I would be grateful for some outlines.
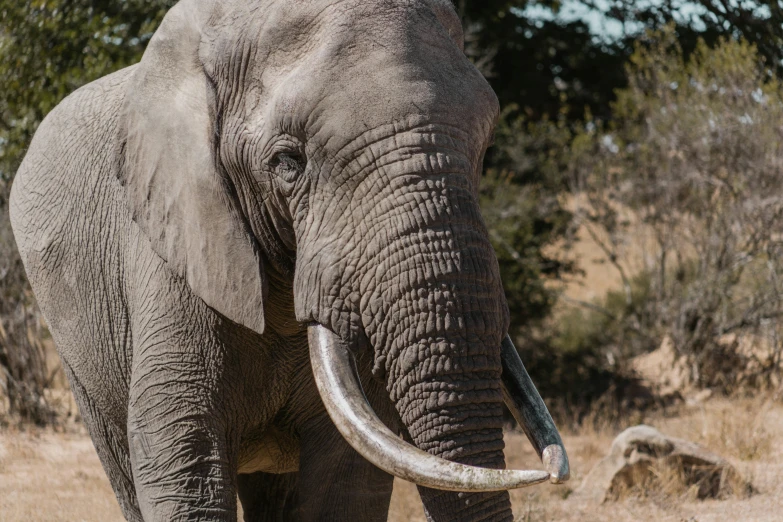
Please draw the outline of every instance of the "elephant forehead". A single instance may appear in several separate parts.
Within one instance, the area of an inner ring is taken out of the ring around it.
[[[438,112],[457,118],[451,123],[463,126],[472,133],[479,127],[482,132],[490,132],[496,118],[497,100],[489,85],[464,56],[460,23],[448,0],[302,0],[268,3],[264,9],[253,3],[235,4],[223,8],[223,15],[207,31],[200,54],[208,74],[217,80],[218,90],[227,98],[243,97],[241,103],[231,102],[226,106],[241,107],[244,117],[261,123],[262,127],[308,128],[308,137],[319,133],[333,145],[341,147],[360,132],[412,115],[435,117]]]
[[[285,82],[286,92],[296,88],[288,79],[298,70],[313,82],[328,89],[341,75],[374,72],[373,76],[410,75],[404,68],[382,73],[398,64],[410,64],[427,54],[426,48],[450,48],[458,51],[453,57],[461,57],[462,35],[459,18],[446,0],[312,0],[275,2],[263,9],[248,4],[223,9],[223,14],[207,31],[204,59],[208,70],[226,70],[235,78],[257,77],[268,89]],[[418,70],[412,76],[422,76]]]
[[[357,27],[362,21],[381,22],[385,25],[410,22],[410,14],[424,12],[434,14],[441,23],[448,26],[455,39],[459,36],[461,25],[458,17],[450,0],[274,0],[266,8],[265,16],[284,32],[291,33],[310,33],[314,25],[325,22],[330,30],[337,30],[341,27]]]
[[[461,23],[449,0],[258,0],[254,2],[235,2],[224,3],[208,25],[209,40],[220,40],[231,41],[237,48],[238,39],[267,53],[266,59],[275,54],[286,56],[285,61],[290,60],[289,53],[299,53],[327,41],[333,43],[339,42],[330,36],[343,36],[341,42],[347,43],[365,40],[383,44],[382,37],[394,29],[409,27],[419,21],[425,20],[434,25],[442,25],[457,45],[462,46]]]
[[[448,135],[465,145],[483,147],[495,124],[498,112],[498,101],[490,86],[454,45],[449,48],[422,45],[415,53],[393,53],[382,49],[349,57],[342,63],[316,59],[302,66],[280,84],[270,108],[270,117],[287,117],[294,121],[300,121],[324,152],[332,156],[350,151],[357,145],[366,144],[430,124],[440,125],[432,134]]]

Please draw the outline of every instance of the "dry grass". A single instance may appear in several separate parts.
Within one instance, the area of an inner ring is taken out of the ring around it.
[[[599,505],[571,495],[594,464],[606,454],[615,435],[630,424],[611,428],[595,419],[584,429],[566,430],[564,436],[573,467],[572,481],[566,486],[543,485],[510,493],[517,522],[583,521],[630,522],[721,522],[730,521],[771,522],[783,519],[783,487],[779,478],[783,475],[783,404],[760,399],[735,400],[715,399],[697,407],[683,408],[675,414],[642,419],[667,434],[699,442],[732,462],[744,478],[752,481],[756,491],[752,496],[735,495],[723,500],[697,501],[693,490],[684,487],[682,477],[666,468],[655,468],[651,480],[623,495],[620,500]],[[88,437],[82,432],[59,434],[46,431],[0,433],[0,521],[122,521],[121,515]],[[414,485],[396,481],[389,520],[393,522],[425,522],[423,511]],[[513,432],[506,435],[508,465],[517,468],[537,468],[540,464],[523,434]]]
[[[723,522],[727,521],[770,522],[783,520],[783,490],[779,478],[783,473],[783,405],[762,399],[731,400],[717,399],[696,407],[684,408],[677,412],[640,419],[613,428],[596,417],[581,428],[565,432],[564,436],[573,470],[571,483],[558,487],[546,485],[510,492],[517,522],[583,521],[614,522]],[[666,434],[692,440],[725,457],[738,469],[740,476],[729,479],[725,499],[698,501],[696,488],[686,486],[685,477],[677,471],[663,466],[655,466],[638,486],[620,495],[620,500],[599,505],[571,495],[594,464],[607,453],[615,435],[638,421],[653,425]],[[397,480],[389,520],[395,522],[425,522],[416,488]],[[538,468],[537,459],[524,436],[518,433],[508,433],[506,438],[508,466]],[[756,492],[749,496],[743,486],[746,480],[752,481]]]
[[[762,459],[773,449],[773,434],[767,421],[769,415],[774,408],[773,403],[766,401],[746,401],[747,408],[739,408],[725,407],[716,412],[712,412],[708,415],[706,411],[702,410],[702,424],[700,433],[693,436],[694,440],[726,456],[743,461],[752,461]]]

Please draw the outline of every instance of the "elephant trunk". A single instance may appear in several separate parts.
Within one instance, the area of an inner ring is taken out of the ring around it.
[[[512,520],[508,494],[504,490],[540,483],[561,473],[504,470],[502,422],[503,396],[535,389],[524,371],[505,372],[514,382],[505,382],[500,348],[508,328],[508,314],[496,260],[474,196],[476,179],[454,153],[437,154],[412,150],[384,168],[386,182],[354,189],[352,201],[376,201],[362,208],[357,233],[360,243],[347,242],[344,247],[322,228],[315,237],[321,247],[308,251],[312,261],[302,257],[301,266],[326,266],[318,277],[329,282],[326,295],[334,295],[333,288],[347,289],[325,306],[302,306],[298,316],[310,316],[317,322],[310,327],[311,358],[316,382],[330,416],[345,437],[361,455],[389,473],[418,483],[430,520]],[[350,354],[358,348],[342,342],[356,342],[356,330],[364,331],[374,352],[373,376],[384,382],[404,427],[405,443],[383,425],[366,402]],[[518,416],[537,425],[528,430],[536,448],[545,448],[560,437],[547,432],[555,426],[541,420],[546,408],[538,396],[531,399],[517,397],[512,403],[527,410]],[[350,248],[363,252],[358,265],[340,268],[345,256],[337,254]],[[563,464],[556,451],[551,462]],[[361,321],[361,328],[347,327]],[[354,309],[344,303],[358,303]]]
[[[435,241],[419,237],[413,254],[401,259],[391,272],[400,274],[399,280],[414,279],[410,274],[416,274],[416,281],[408,289],[396,282],[390,286],[403,289],[391,303],[378,329],[387,332],[386,341],[373,346],[381,349],[387,388],[407,431],[406,437],[417,447],[435,456],[458,463],[498,470],[504,468],[500,343],[508,326],[507,313],[495,260],[473,198],[452,187],[451,197],[458,201],[459,215],[451,216],[440,225],[444,236]],[[512,520],[509,497],[505,491],[462,493],[440,491],[420,486],[423,503],[431,520],[500,521]]]
[[[362,392],[357,370],[351,356],[352,350],[334,334],[321,325],[312,325],[309,329],[311,356],[315,379],[327,410],[341,433],[354,448],[372,463],[392,474],[419,484],[422,498],[429,520],[494,521],[513,521],[508,494],[505,490],[545,482],[550,475],[543,471],[513,471],[486,469],[503,467],[502,444],[502,432],[494,433],[492,428],[467,429],[444,432],[441,442],[452,451],[423,451],[400,440],[375,415]],[[485,425],[480,419],[475,422],[461,414],[460,421],[466,424]],[[479,446],[479,451],[459,451],[455,445],[467,450]],[[438,491],[421,485],[450,490]],[[457,493],[456,491],[477,491],[480,493]],[[441,423],[437,422],[431,428],[437,430]],[[463,465],[452,461],[473,465]]]

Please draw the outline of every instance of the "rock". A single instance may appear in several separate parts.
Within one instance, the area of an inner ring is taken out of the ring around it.
[[[624,430],[612,443],[610,453],[590,471],[576,491],[574,496],[601,502],[617,499],[622,493],[636,489],[643,490],[654,485],[658,480],[659,486],[664,474],[684,491],[692,491],[698,499],[721,498],[730,494],[749,492],[750,487],[728,461],[696,444],[685,440],[666,436],[654,428],[646,425],[640,425]]]

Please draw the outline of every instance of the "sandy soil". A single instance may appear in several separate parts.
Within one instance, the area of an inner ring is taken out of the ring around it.
[[[50,432],[4,433],[0,434],[0,521],[119,521],[124,520],[91,442],[86,433],[59,434]]]
[[[543,486],[512,492],[515,516],[522,522],[576,521],[637,522],[708,522],[740,521],[769,522],[783,520],[783,485],[779,479],[783,474],[783,405],[758,399],[730,401],[716,399],[694,407],[683,407],[676,414],[635,420],[652,424],[665,433],[693,440],[726,457],[751,481],[758,492],[750,497],[715,501],[692,501],[685,495],[650,495],[645,498],[631,496],[621,501],[599,505],[571,495],[594,464],[607,452],[612,440],[621,428],[582,429],[564,433],[573,468],[573,479],[567,486]],[[72,433],[0,431],[0,521],[80,521],[109,522],[123,520],[88,436],[81,430],[72,428]],[[415,486],[397,480],[389,520],[393,522],[425,522]],[[537,467],[536,457],[522,434],[510,431],[506,436],[508,464],[513,467]]]

